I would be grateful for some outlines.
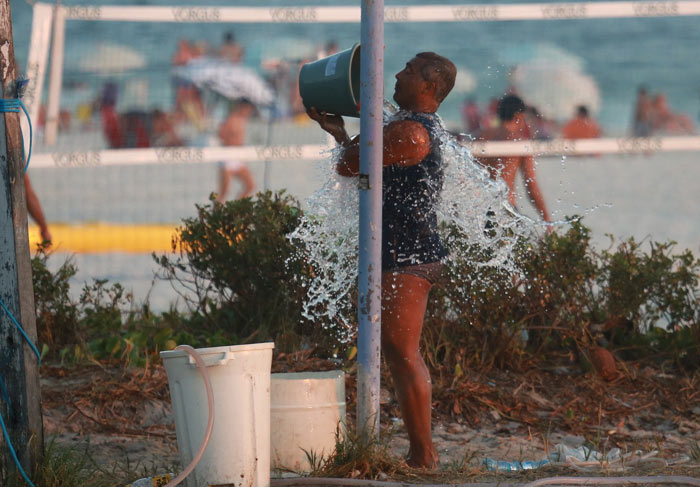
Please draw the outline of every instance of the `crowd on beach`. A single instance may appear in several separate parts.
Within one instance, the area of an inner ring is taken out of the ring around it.
[[[525,110],[526,130],[522,135],[523,139],[548,140],[559,137],[570,139],[598,138],[602,135],[601,127],[591,114],[587,106],[583,105],[578,106],[571,119],[562,124],[543,116],[535,106],[526,105]],[[464,103],[461,109],[463,128],[471,137],[478,138],[484,132],[498,127],[501,122],[497,114],[498,110],[499,99],[493,97],[482,112],[474,98],[468,98]],[[518,95],[514,91],[509,94]]]
[[[666,95],[662,92],[651,94],[643,84],[638,90],[636,102],[632,113],[630,131],[629,135],[636,137],[645,137],[667,135],[692,135],[697,133],[695,125],[688,115],[676,112],[671,109]],[[587,139],[601,137],[605,133],[587,105],[578,105],[569,119],[562,123],[542,115],[536,106],[526,105],[526,116],[528,131],[523,137],[538,140],[548,140],[556,138],[573,139]],[[475,98],[470,97],[465,99],[461,107],[462,129],[472,137],[479,138],[479,134],[486,130],[498,127],[500,122],[497,115],[499,98],[491,98],[484,107],[480,107]],[[518,94],[514,89],[510,88],[509,94]]]

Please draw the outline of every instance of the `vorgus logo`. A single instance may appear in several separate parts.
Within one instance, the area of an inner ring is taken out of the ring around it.
[[[639,17],[656,16],[674,16],[679,14],[679,7],[678,2],[635,2],[633,5],[634,14]]]
[[[408,11],[407,7],[386,7],[384,10],[384,20],[387,22],[404,22],[409,20]]]
[[[100,155],[99,152],[93,151],[86,152],[75,152],[53,153],[52,156],[56,167],[96,167],[101,165]]]
[[[155,150],[158,161],[162,163],[178,162],[182,163],[195,162],[203,162],[203,152],[201,148],[179,147],[175,147],[173,148],[156,148]]]
[[[547,5],[541,7],[543,19],[568,19],[585,18],[587,15],[587,9],[586,4],[553,4]]]
[[[220,9],[215,7],[172,7],[173,15],[176,21],[181,22],[214,22],[219,20],[221,16],[220,13]]]
[[[98,20],[102,17],[101,7],[97,6],[69,6],[65,7],[66,11],[67,18],[82,20]]]
[[[263,146],[255,148],[258,158],[271,160],[288,159],[297,159],[302,157],[302,150],[301,146],[295,145],[290,145],[288,146],[283,146],[265,147]]]
[[[622,151],[628,153],[653,152],[662,149],[662,141],[658,138],[637,138],[631,137],[629,138],[621,138],[617,139],[618,148]]]
[[[273,22],[312,22],[317,20],[317,13],[315,7],[290,7],[288,8],[270,8],[270,14]]]
[[[574,140],[560,140],[544,141],[532,140],[532,154],[568,154],[576,152],[576,144]]]
[[[456,7],[452,9],[453,16],[455,20],[497,20],[499,16],[497,7],[487,6],[475,6],[473,7]]]

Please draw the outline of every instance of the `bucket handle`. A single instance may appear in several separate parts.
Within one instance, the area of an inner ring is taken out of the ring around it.
[[[233,353],[230,351],[224,351],[219,353],[209,354],[201,356],[201,359],[206,367],[226,365],[233,357]],[[195,361],[192,356],[188,356],[188,363],[192,368],[197,367]]]

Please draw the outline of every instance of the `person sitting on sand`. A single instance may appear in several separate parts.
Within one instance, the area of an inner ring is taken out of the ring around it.
[[[381,340],[383,353],[390,370],[410,443],[407,463],[413,467],[435,468],[439,460],[431,435],[431,378],[418,348],[430,289],[440,275],[443,265],[440,261],[448,254],[438,234],[436,206],[443,184],[443,164],[438,137],[444,130],[435,112],[454,86],[456,69],[452,61],[432,52],[422,52],[413,57],[396,76],[394,99],[402,111],[400,120],[394,120],[383,127],[383,139],[382,314]],[[359,136],[352,139],[347,134],[342,117],[321,112],[312,106],[307,113],[345,149],[335,169],[341,176],[352,177],[359,175]]]
[[[509,189],[509,202],[516,209],[515,182],[518,171],[521,171],[526,187],[527,193],[532,203],[545,221],[551,221],[543,196],[537,181],[533,156],[519,156],[478,158],[477,162],[486,167],[492,179],[502,178],[505,182]],[[498,107],[498,116],[501,124],[497,127],[485,130],[476,138],[487,141],[514,140],[530,139],[530,130],[526,123],[524,114],[526,109],[524,102],[516,95],[507,95],[500,100]]]
[[[653,98],[651,106],[651,124],[654,132],[674,135],[681,134],[693,134],[696,132],[693,122],[687,115],[675,113],[671,111],[668,101],[665,95],[660,93]]]
[[[562,137],[566,139],[585,139],[598,138],[601,134],[601,130],[597,123],[590,115],[586,106],[582,105],[577,108],[577,112],[575,116],[565,124],[562,130]]]

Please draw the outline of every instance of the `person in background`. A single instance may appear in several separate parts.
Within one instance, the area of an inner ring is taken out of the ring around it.
[[[242,61],[244,53],[244,49],[235,39],[233,32],[225,32],[222,44],[219,50],[219,56],[223,59],[234,63],[238,63]]]
[[[473,134],[479,131],[481,127],[481,115],[479,107],[474,98],[467,98],[461,110],[464,128],[469,134]]]
[[[383,130],[383,160],[382,289],[381,336],[383,355],[389,367],[410,442],[407,463],[412,467],[435,468],[439,460],[431,435],[431,379],[419,348],[424,318],[430,290],[442,271],[442,259],[448,255],[438,232],[436,205],[443,185],[443,164],[439,141],[435,139],[443,129],[436,111],[455,84],[456,68],[450,60],[432,52],[422,52],[413,57],[396,76],[394,98],[405,118],[388,123]],[[359,136],[351,139],[346,131],[343,117],[320,112],[312,106],[307,113],[344,148],[335,170],[343,177],[354,177],[359,175]]]
[[[533,156],[522,156],[517,156],[478,158],[476,160],[487,169],[492,179],[502,178],[509,189],[509,202],[516,209],[515,181],[518,171],[522,172],[527,194],[530,200],[545,222],[551,221],[544,199],[537,180]],[[506,95],[499,101],[497,113],[500,121],[499,127],[485,129],[476,139],[487,141],[520,140],[531,138],[531,131],[526,122],[525,115],[526,108],[524,102],[517,95]]]
[[[188,120],[197,127],[200,131],[204,129],[205,119],[205,110],[200,91],[192,82],[174,76],[173,83],[175,98],[174,107],[175,121],[179,123],[183,121]],[[184,66],[194,59],[201,57],[206,53],[206,44],[201,42],[195,44],[184,38],[179,41],[177,50],[174,55],[172,61],[173,66]]]
[[[695,127],[691,119],[688,115],[673,112],[668,103],[667,97],[662,93],[655,95],[651,103],[651,126],[654,133],[659,132],[663,134],[680,135],[688,135],[696,133]]]
[[[487,107],[482,116],[480,123],[480,129],[485,130],[490,128],[494,128],[498,126],[499,122],[497,114],[498,104],[498,98],[490,98]]]
[[[577,107],[577,111],[575,116],[565,124],[562,130],[562,137],[566,139],[584,139],[599,138],[602,132],[598,124],[590,115],[586,106],[582,105]]]
[[[638,88],[636,101],[633,116],[632,135],[636,137],[650,137],[652,130],[652,105],[646,86],[642,85]]]
[[[247,122],[255,111],[254,105],[246,100],[242,100],[232,107],[227,118],[219,127],[218,136],[223,146],[241,146],[245,144]],[[218,162],[219,188],[217,199],[220,203],[225,202],[227,193],[232,179],[236,179],[242,184],[242,191],[237,195],[237,199],[248,197],[253,195],[255,188],[254,180],[248,168],[243,162],[236,160],[227,160]]]
[[[537,140],[551,140],[553,137],[553,133],[557,132],[557,123],[546,118],[533,106],[526,106],[525,113],[525,119],[530,131],[530,138]]]
[[[38,198],[32,186],[29,178],[27,174],[24,174],[24,179],[26,198],[27,210],[32,220],[36,223],[39,228],[41,238],[43,243],[50,245],[52,241],[52,236],[49,229],[41,206]]]

